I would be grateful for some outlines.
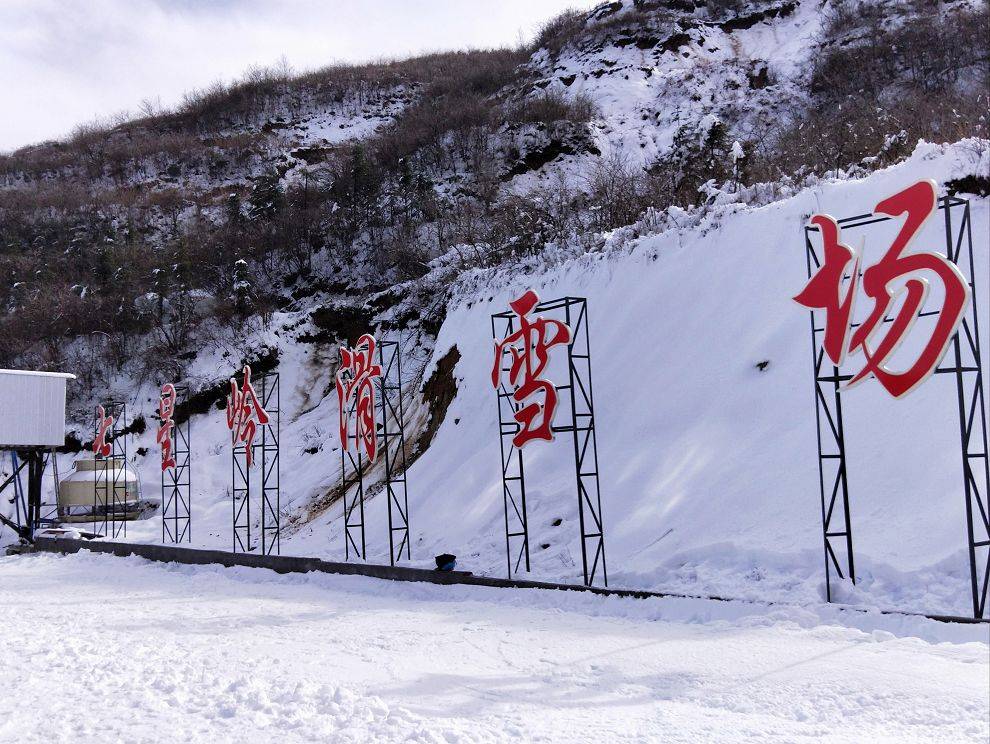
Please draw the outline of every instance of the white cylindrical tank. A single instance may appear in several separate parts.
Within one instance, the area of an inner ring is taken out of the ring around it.
[[[158,502],[142,498],[140,479],[137,473],[119,461],[85,458],[75,461],[73,471],[59,483],[58,504],[58,519],[63,522],[83,522],[107,516],[119,520],[132,520],[150,517],[159,506]]]

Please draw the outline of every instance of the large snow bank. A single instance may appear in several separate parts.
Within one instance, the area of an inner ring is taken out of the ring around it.
[[[544,299],[573,294],[589,298],[599,450],[610,578],[614,585],[718,592],[732,596],[770,596],[815,601],[822,595],[823,562],[808,314],[790,300],[806,282],[802,228],[811,212],[824,211],[840,217],[869,212],[878,200],[922,178],[947,179],[988,169],[986,144],[968,143],[950,147],[922,145],[908,162],[859,181],[825,183],[767,207],[717,213],[697,227],[638,240],[626,256],[586,255],[557,269],[475,281],[445,322],[436,345],[436,359],[456,344],[462,356],[456,370],[458,394],[432,447],[410,474],[417,499],[413,514],[425,549],[460,553],[469,569],[504,571],[503,521],[495,401],[488,377],[491,362],[489,313],[502,311],[523,289],[534,288]],[[872,382],[844,394],[853,526],[860,582],[853,601],[964,614],[969,611],[968,558],[954,377],[938,375],[906,400],[893,401]],[[581,576],[572,463],[541,443],[526,451],[534,575],[567,580]],[[972,200],[976,277],[987,277],[987,200]],[[943,246],[942,227],[932,222],[921,239]],[[979,297],[982,328],[990,328],[986,288]],[[868,245],[882,247],[885,233],[877,230]]]

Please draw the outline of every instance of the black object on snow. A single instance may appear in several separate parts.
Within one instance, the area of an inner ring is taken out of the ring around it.
[[[456,562],[456,556],[451,554],[442,554],[435,557],[436,564],[439,571],[450,571],[454,569]]]

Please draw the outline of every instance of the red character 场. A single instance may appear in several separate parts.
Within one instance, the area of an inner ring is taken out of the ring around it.
[[[866,362],[844,387],[851,387],[872,376],[895,398],[903,397],[923,382],[935,371],[968,307],[972,291],[957,266],[943,255],[928,251],[906,251],[937,207],[937,191],[934,181],[924,180],[880,202],[873,213],[905,218],[901,228],[880,260],[859,274],[861,256],[840,241],[840,230],[835,220],[826,215],[816,215],[810,220],[822,234],[824,262],[795,300],[809,309],[824,309],[826,318],[823,350],[836,366],[841,365],[847,355],[862,352]],[[934,328],[921,351],[905,371],[893,371],[885,363],[912,329],[929,293],[929,281],[921,272],[927,272],[937,277],[944,291]],[[873,304],[865,320],[854,331],[851,327],[853,301],[860,287]],[[883,335],[873,343],[875,337],[902,292],[904,299]],[[849,275],[849,285],[843,294],[842,280]],[[897,280],[903,280],[903,290],[894,291]]]
[[[521,426],[511,442],[519,449],[533,440],[553,441],[552,425],[558,402],[557,390],[552,382],[540,379],[549,361],[549,351],[556,346],[570,343],[571,331],[565,323],[557,320],[538,317],[532,320],[529,315],[539,303],[538,295],[530,289],[509,305],[519,320],[519,328],[495,344],[495,356],[491,376],[492,385],[498,390],[502,380],[502,362],[504,354],[509,353],[508,383],[515,388],[512,397],[520,406],[513,416]]]

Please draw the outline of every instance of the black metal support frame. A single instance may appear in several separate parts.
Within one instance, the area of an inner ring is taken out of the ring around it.
[[[28,511],[22,483],[20,478],[21,472],[27,465],[27,459],[18,458],[16,451],[10,450],[10,458],[12,473],[0,485],[0,497],[5,497],[5,492],[9,487],[12,493],[7,502],[15,506],[14,519],[9,519],[0,512],[0,524],[8,526],[20,537],[26,537]]]
[[[571,433],[573,444],[584,584],[591,587],[598,577],[600,567],[603,586],[608,586],[593,400],[587,299],[568,296],[538,304],[533,311],[533,315],[549,314],[564,322],[571,330],[571,340],[567,347],[568,382],[555,386],[559,395],[570,402],[571,424],[553,426],[553,433]],[[513,578],[523,565],[526,572],[531,571],[525,473],[523,454],[511,441],[521,428],[514,416],[520,405],[513,398],[514,389],[506,385],[508,367],[503,366],[497,394],[508,578]],[[493,337],[496,343],[515,332],[516,314],[511,310],[491,315]],[[505,365],[505,354],[499,365]]]
[[[346,450],[341,446],[341,480],[344,505],[345,560],[350,560],[351,551],[362,560],[367,560],[367,545],[366,540],[364,498],[365,494],[364,479],[365,460],[361,451],[361,442],[348,424],[347,438],[351,445]],[[353,399],[347,403],[347,418],[348,422],[354,419],[357,401]],[[348,465],[352,475],[348,480]],[[353,487],[353,494],[348,495]]]
[[[990,585],[990,469],[978,315],[978,295],[975,275],[969,201],[955,197],[942,197],[938,202],[944,218],[946,247],[944,255],[960,269],[973,292],[968,310],[951,342],[951,367],[943,359],[935,374],[955,374],[956,380],[973,612],[975,618],[986,617],[988,589]],[[832,570],[842,579],[849,578],[855,585],[855,572],[840,384],[852,378],[831,364],[826,365],[819,338],[825,324],[818,321],[824,311],[811,311],[811,332],[814,368],[819,471],[827,601],[832,601]],[[822,264],[811,238],[818,228],[805,226],[807,271],[809,279]],[[865,214],[837,221],[844,231],[890,220],[888,216]],[[953,212],[962,214],[956,226],[953,222]],[[938,314],[922,309],[918,317]]]
[[[13,494],[9,501],[15,505],[14,520],[9,519],[0,514],[0,522],[15,531],[20,538],[32,541],[36,530],[47,519],[41,516],[41,496],[43,475],[49,458],[54,459],[54,452],[47,452],[42,448],[33,447],[11,451],[12,474],[0,484],[0,496],[10,487]],[[20,477],[21,472],[27,469],[28,483],[26,494]]]
[[[162,497],[162,543],[172,543],[191,542],[191,417],[187,417],[184,422],[174,424],[172,440],[172,456],[175,461],[175,466],[161,472]],[[188,396],[188,388],[184,386],[175,386],[177,404],[179,400],[185,400]]]
[[[409,534],[407,475],[404,429],[404,415],[402,395],[401,357],[399,341],[382,341],[378,346],[382,375],[379,382],[381,412],[381,448],[384,456],[385,474],[385,489],[388,500],[388,516],[390,564],[394,566],[401,558],[404,550],[406,560],[411,560],[411,550]]]
[[[274,371],[252,381],[262,405],[269,417],[268,424],[260,425],[253,444],[252,460],[257,459],[257,452],[261,453],[260,526],[260,542],[252,539],[251,472],[247,465],[247,445],[240,441],[232,447],[232,490],[233,552],[253,552],[258,548],[263,555],[280,554],[280,396],[280,374]]]
[[[105,434],[105,441],[111,445],[111,453],[105,457],[94,452],[96,463],[94,475],[93,533],[116,538],[120,536],[126,537],[127,465],[128,458],[127,439],[125,434],[127,413],[127,406],[125,401],[109,401],[103,404],[105,415],[113,418],[113,424]],[[101,487],[101,475],[104,494],[104,505],[100,510],[99,495]],[[98,418],[93,431],[98,434],[99,424]],[[98,525],[102,515],[102,528]]]

